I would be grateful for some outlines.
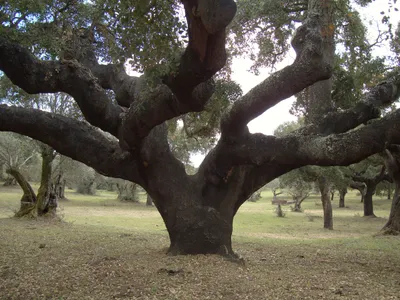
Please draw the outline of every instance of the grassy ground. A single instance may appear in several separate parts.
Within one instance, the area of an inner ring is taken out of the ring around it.
[[[351,193],[346,200],[347,209],[336,208],[338,199],[334,200],[334,231],[322,230],[322,209],[316,196],[304,202],[305,213],[293,213],[285,206],[286,218],[279,218],[275,216],[270,193],[263,193],[263,198],[257,203],[246,203],[235,218],[233,241],[234,249],[246,260],[244,265],[230,262],[218,256],[184,256],[172,257],[165,255],[168,244],[167,232],[155,208],[145,207],[144,203],[132,204],[117,202],[115,194],[101,191],[95,196],[83,196],[68,190],[66,196],[71,200],[61,203],[60,213],[64,222],[16,220],[10,217],[18,206],[20,191],[16,188],[0,187],[0,299],[400,299],[400,239],[396,237],[373,236],[384,224],[389,213],[390,201],[377,197],[374,202],[377,218],[363,218],[359,196]]]

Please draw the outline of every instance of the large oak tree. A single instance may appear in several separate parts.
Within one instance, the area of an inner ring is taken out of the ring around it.
[[[332,0],[308,0],[307,11],[292,40],[292,45],[296,52],[296,58],[293,64],[273,74],[233,103],[225,112],[220,121],[220,139],[201,164],[196,174],[188,176],[182,162],[176,158],[170,148],[166,121],[191,112],[202,112],[215,91],[213,77],[227,64],[226,29],[234,17],[237,9],[233,0],[138,1],[135,7],[130,1],[43,1],[42,7],[29,7],[29,11],[44,10],[45,14],[28,14],[25,6],[34,6],[31,1],[13,1],[0,13],[0,68],[13,83],[29,93],[69,93],[75,100],[87,121],[80,121],[43,111],[4,105],[0,105],[0,130],[18,132],[48,144],[60,153],[87,164],[103,174],[128,180],[141,185],[151,196],[166,225],[171,243],[169,252],[175,254],[217,253],[233,255],[231,240],[233,218],[240,207],[252,193],[273,179],[294,169],[307,165],[331,166],[352,164],[385,149],[386,145],[400,142],[400,110],[380,118],[380,107],[396,100],[400,93],[400,73],[371,89],[355,107],[313,118],[313,122],[288,135],[279,137],[248,133],[248,123],[279,102],[322,80],[330,79],[333,69],[331,58],[325,55],[324,47],[334,28],[325,15],[334,5]],[[141,77],[128,76],[123,65],[125,58],[133,56],[133,67],[145,70]],[[181,22],[179,16],[181,5],[186,17],[186,24]],[[26,4],[13,11],[12,4],[21,2]],[[59,43],[54,44],[48,39],[59,38]]]

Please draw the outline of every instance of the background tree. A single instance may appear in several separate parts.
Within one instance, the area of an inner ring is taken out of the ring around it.
[[[304,200],[310,196],[312,189],[312,184],[307,176],[307,172],[302,168],[292,171],[280,177],[280,183],[282,188],[285,188],[285,191],[291,196],[295,203],[294,204],[293,211],[298,212],[302,212],[301,204]]]
[[[377,185],[381,182],[385,180],[390,180],[387,173],[381,157],[377,155],[375,155],[359,163],[352,167],[353,172],[352,179],[356,182],[363,183],[365,187],[365,191],[362,191],[362,200],[364,204],[364,216],[374,216],[373,203],[373,195],[375,194]]]
[[[398,72],[366,93],[362,103],[347,110],[339,110],[318,118],[289,135],[279,137],[248,133],[247,124],[274,105],[316,83],[331,78],[333,67],[331,59],[326,53],[326,41],[331,38],[332,29],[329,12],[335,8],[332,1],[308,0],[306,13],[291,42],[296,52],[296,60],[291,65],[275,73],[257,86],[228,105],[219,122],[219,138],[194,175],[187,175],[184,164],[174,155],[168,133],[168,121],[191,112],[200,113],[212,99],[215,89],[214,76],[227,64],[226,29],[236,14],[237,8],[234,1],[182,1],[186,19],[186,24],[178,17],[181,12],[179,2],[113,1],[60,1],[22,6],[11,0],[1,11],[0,48],[0,68],[13,83],[31,94],[64,92],[73,97],[86,121],[79,120],[38,110],[0,105],[0,130],[16,131],[49,144],[58,152],[89,165],[102,174],[131,181],[140,185],[150,194],[167,227],[171,244],[168,252],[175,254],[218,253],[233,256],[231,241],[233,217],[248,197],[268,182],[292,170],[308,165],[330,166],[352,164],[384,149],[385,145],[400,142],[400,134],[396,129],[400,113],[396,111],[380,119],[380,106],[390,104],[398,98],[400,93],[400,76]],[[127,58],[132,58],[133,67],[144,70],[141,77],[128,76],[123,65]],[[358,126],[372,119],[376,121],[362,127]]]
[[[273,193],[273,197],[275,198],[279,195],[283,193],[280,189],[281,189],[280,181],[279,178],[278,178],[269,182],[264,188],[271,189],[272,193]]]
[[[14,216],[20,217],[25,215],[36,216],[48,210],[47,203],[39,202],[39,200],[39,196],[42,197],[40,201],[43,201],[43,195],[38,193],[38,197],[24,175],[24,168],[31,160],[36,158],[37,149],[34,144],[32,147],[32,142],[25,137],[12,133],[2,133],[0,140],[0,159],[6,167],[6,172],[16,180],[23,192],[21,199],[20,209]],[[42,191],[43,193],[43,187],[41,184]]]

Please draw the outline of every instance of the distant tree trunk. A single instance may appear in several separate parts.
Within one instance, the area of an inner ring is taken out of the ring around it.
[[[261,192],[257,191],[251,195],[248,200],[248,201],[253,202],[257,202],[261,197]]]
[[[39,216],[47,214],[55,215],[57,206],[57,202],[54,200],[55,196],[53,191],[51,190],[52,186],[51,187],[52,167],[52,163],[54,159],[54,150],[46,145],[42,145],[41,153],[42,157],[42,162],[41,181],[37,196],[37,212]]]
[[[78,184],[77,189],[77,193],[83,194],[86,195],[94,195],[96,192],[96,188],[95,179],[94,177],[90,177],[88,178],[82,178],[82,179]]]
[[[388,182],[388,190],[387,199],[390,200],[391,200],[392,188],[392,183]]]
[[[367,185],[367,186],[364,198],[364,216],[375,216],[374,214],[373,205],[373,201],[372,199],[375,192],[376,185],[371,184]]]
[[[347,188],[341,188],[343,189],[339,189],[339,197],[340,195],[339,202],[339,208],[344,208],[345,206],[345,196],[347,193]]]
[[[276,188],[272,189],[273,195],[273,197],[277,197],[279,195],[283,193],[284,192],[280,192],[276,191],[279,189],[274,189]]]
[[[301,206],[301,202],[299,201],[295,201],[295,205],[293,209],[293,212],[302,212]]]
[[[364,216],[374,216],[373,205],[372,198],[375,193],[377,185],[384,180],[389,180],[387,175],[386,172],[386,167],[382,165],[381,171],[376,175],[371,178],[372,177],[367,177],[360,175],[353,175],[353,180],[357,182],[361,182],[364,183],[365,187],[365,191],[363,199],[364,205]]]
[[[301,197],[295,197],[292,199],[296,202],[293,204],[295,204],[294,208],[291,210],[294,212],[302,212],[302,210],[301,205],[304,200],[309,197],[309,194],[306,195]]]
[[[147,193],[146,206],[153,206],[153,202],[151,196],[148,194]]]
[[[55,196],[58,200],[66,200],[65,193],[66,180],[64,179],[63,174],[61,174],[61,173],[57,175],[52,185],[52,191],[54,192]]]
[[[326,229],[333,230],[333,220],[332,207],[329,192],[329,184],[326,178],[327,177],[321,176],[318,180],[318,185],[321,195],[321,201],[323,206],[324,220],[324,228]]]
[[[20,208],[18,212],[16,212],[15,217],[19,217],[28,216],[35,217],[37,216],[36,209],[35,210],[37,199],[35,193],[29,183],[25,178],[18,170],[14,169],[7,169],[7,173],[14,177],[15,179],[20,186],[23,192],[23,196],[21,197],[20,204]]]
[[[9,176],[5,178],[5,182],[4,182],[3,186],[12,186],[17,185],[17,182],[15,178],[11,176]],[[7,170],[6,173],[8,173]]]
[[[331,196],[330,200],[333,201],[334,200],[335,190],[333,189],[332,188],[330,192]]]
[[[364,201],[365,194],[366,192],[366,188],[365,184],[361,182],[354,181],[350,183],[350,187],[359,191],[361,195],[361,203],[365,202]]]
[[[137,202],[139,201],[137,195],[137,185],[133,183],[127,181],[122,183],[117,183],[118,193],[118,198],[120,201]]]

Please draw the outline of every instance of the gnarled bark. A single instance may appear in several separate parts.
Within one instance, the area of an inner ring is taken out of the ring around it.
[[[36,195],[28,181],[25,178],[17,169],[7,169],[7,173],[14,177],[15,179],[20,186],[23,192],[23,196],[21,197],[20,204],[21,202],[19,211],[15,213],[15,217],[21,217],[26,216],[35,217],[37,216],[36,205],[37,200]]]
[[[389,234],[398,235],[400,234],[400,147],[397,145],[392,145],[386,152],[386,164],[387,168],[395,186],[395,191],[393,197],[392,204],[388,221],[382,229],[385,234]]]
[[[37,201],[36,206],[37,214],[40,216],[48,213],[55,216],[57,206],[57,202],[55,202],[53,198],[55,197],[51,184],[52,170],[52,163],[54,159],[55,155],[54,150],[50,147],[46,145],[41,145],[42,166],[40,187],[39,187],[37,195]]]
[[[292,65],[274,74],[233,104],[221,120],[221,139],[201,165],[197,174],[188,176],[182,163],[174,157],[169,146],[165,121],[190,111],[201,111],[213,93],[212,76],[225,65],[225,29],[235,14],[236,6],[232,0],[183,0],[188,26],[189,43],[174,72],[162,75],[150,90],[146,76],[138,78],[128,76],[120,65],[99,66],[92,51],[85,51],[85,56],[80,56],[78,51],[59,61],[43,61],[36,58],[25,49],[4,37],[0,37],[0,68],[14,83],[30,93],[55,92],[63,91],[73,96],[90,124],[40,111],[0,105],[0,129],[24,134],[50,145],[58,152],[89,165],[102,174],[127,180],[140,184],[151,196],[167,227],[171,242],[170,253],[217,253],[232,255],[231,235],[233,218],[240,207],[252,193],[271,180],[293,169],[308,165],[348,165],[384,149],[385,143],[400,142],[398,126],[400,111],[351,132],[346,132],[378,116],[377,109],[381,104],[394,102],[400,92],[400,74],[373,89],[366,97],[365,104],[350,110],[318,116],[319,120],[292,134],[281,138],[248,133],[247,123],[274,105],[320,80],[329,79],[332,71],[332,60],[325,50],[330,47],[327,37],[331,37],[325,9],[331,9],[332,1],[310,0],[307,19],[298,29],[292,41],[297,57]],[[322,194],[328,196],[323,209],[329,211],[329,196],[325,185],[321,184]],[[104,89],[112,89],[116,97],[117,105],[109,99]],[[108,132],[115,137],[107,135],[98,128]]]

